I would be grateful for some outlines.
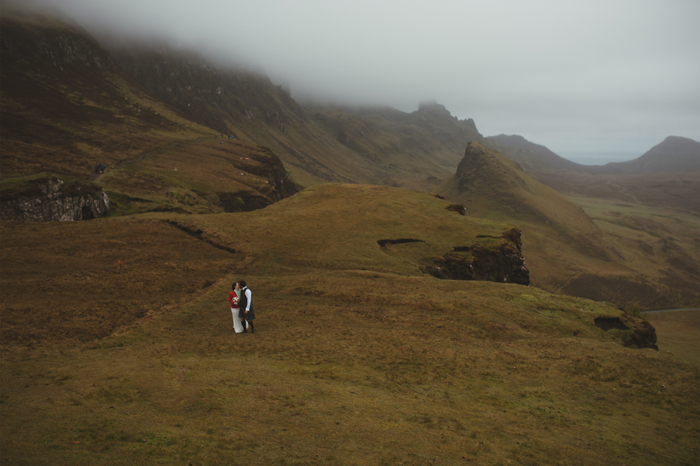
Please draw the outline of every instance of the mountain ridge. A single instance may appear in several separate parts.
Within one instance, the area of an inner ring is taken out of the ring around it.
[[[532,142],[519,135],[502,135],[485,137],[486,145],[497,150],[507,157],[519,163],[527,172],[544,172],[562,170],[594,174],[631,174],[677,172],[681,173],[690,172],[700,172],[700,143],[689,138],[674,136],[669,136],[637,158],[623,162],[613,162],[602,165],[582,165],[561,157],[546,147]]]
[[[275,86],[266,75],[212,64],[198,54],[162,45],[157,46],[140,43],[129,45],[113,42],[105,44],[115,58],[133,77],[173,107],[214,128],[221,133],[271,148],[283,161],[300,185],[313,185],[323,182],[350,182],[395,185],[419,182],[427,177],[447,177],[458,162],[465,140],[482,139],[472,120],[459,121],[440,105],[422,105],[417,112],[406,114],[395,109],[329,107],[311,103],[298,104],[282,86]]]

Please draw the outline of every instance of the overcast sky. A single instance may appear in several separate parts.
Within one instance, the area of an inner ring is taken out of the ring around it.
[[[428,1],[396,0],[262,0],[246,1],[224,0],[39,0],[56,6],[88,28],[115,29],[134,35],[154,34],[236,61],[262,68],[276,83],[289,83],[294,97],[310,94],[323,98],[389,105],[408,112],[416,110],[420,101],[436,100],[461,119],[473,118],[482,135],[518,134],[563,156],[584,163],[618,161],[636,158],[671,134],[700,140],[700,0],[432,0]]]

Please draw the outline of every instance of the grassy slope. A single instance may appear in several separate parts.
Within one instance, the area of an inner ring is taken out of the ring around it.
[[[436,190],[448,198],[465,204],[470,215],[514,223],[523,230],[523,253],[530,269],[533,284],[548,290],[613,302],[626,306],[634,304],[646,309],[690,306],[697,302],[699,296],[686,275],[697,268],[697,251],[692,234],[697,222],[693,215],[688,213],[662,226],[659,222],[661,211],[642,207],[632,208],[628,217],[620,213],[624,206],[610,209],[611,203],[598,204],[581,199],[569,199],[531,178],[514,163],[492,149],[468,149],[463,168],[465,175],[460,184],[459,173]],[[643,229],[651,225],[651,235]]]
[[[591,298],[614,300],[629,289],[635,293],[630,303],[635,302],[647,309],[655,309],[677,307],[695,307],[700,305],[700,292],[697,288],[697,278],[700,274],[700,246],[697,239],[697,233],[700,229],[700,220],[695,213],[683,210],[649,206],[635,202],[583,197],[569,197],[572,201],[581,206],[605,234],[606,240],[616,251],[618,261],[630,271],[618,278],[622,281],[617,284],[593,270],[579,276],[566,285],[564,291],[585,290]],[[632,282],[642,279],[638,284],[621,282]]]
[[[568,196],[606,199],[622,203],[647,205],[651,207],[658,207],[680,211],[700,213],[700,203],[698,199],[700,195],[700,173],[656,173],[611,175],[578,173],[563,171],[557,172],[536,172],[530,173],[534,178],[561,193]]]
[[[477,143],[472,143],[467,150],[465,158],[460,166],[465,176],[461,179],[457,173],[436,190],[446,198],[465,204],[469,215],[503,221],[509,221],[520,226],[523,232],[523,250],[530,269],[533,284],[551,290],[582,267],[589,267],[603,263],[608,267],[615,267],[608,260],[608,253],[601,247],[602,233],[580,208],[555,191],[537,182],[522,171],[517,165],[500,154]]]
[[[6,178],[45,172],[61,173],[86,178],[98,161],[110,164],[129,159],[173,141],[186,140],[215,134],[213,130],[192,122],[157,100],[125,74],[120,71],[111,58],[95,41],[80,30],[45,17],[11,15],[2,16],[2,115],[1,135],[3,147],[2,176]]]
[[[255,273],[268,271],[267,267],[290,273],[316,269],[344,269],[351,268],[416,275],[421,265],[433,265],[432,261],[459,246],[470,246],[480,244],[487,246],[498,245],[506,240],[499,237],[512,226],[503,223],[465,217],[445,209],[450,203],[427,194],[402,189],[360,185],[325,185],[308,189],[290,198],[259,211],[239,216],[234,223],[224,215],[172,217],[180,224],[244,242],[240,249],[256,259],[248,268]],[[423,241],[419,243],[396,245],[388,249],[381,249],[377,241],[388,239],[407,239]]]
[[[295,188],[280,186],[289,181],[282,165],[269,151],[253,145],[217,139],[218,132],[195,122],[161,101],[121,70],[110,55],[84,31],[44,16],[13,13],[2,15],[2,135],[3,154],[0,164],[3,178],[2,191],[6,194],[17,181],[28,180],[40,173],[56,175],[64,179],[95,179],[93,167],[100,162],[107,164],[108,170],[95,182],[104,188],[113,201],[113,214],[129,214],[157,209],[200,213],[255,208],[295,192]]]
[[[208,138],[199,141],[177,142],[160,149],[110,167],[96,182],[105,189],[113,203],[114,214],[118,215],[138,213],[155,209],[197,213],[223,212],[226,208],[226,196],[230,194],[243,197],[245,201],[251,196],[263,199],[270,203],[295,191],[280,161],[266,149],[238,141]],[[250,210],[251,206],[241,201],[239,210]]]
[[[0,409],[4,460],[20,463],[77,464],[229,463],[234,464],[463,464],[468,461],[478,464],[694,464],[698,458],[700,369],[663,352],[627,349],[592,324],[596,316],[621,314],[609,306],[581,299],[553,295],[534,288],[483,282],[442,281],[417,273],[415,263],[433,251],[502,231],[509,225],[470,219],[444,209],[446,202],[424,194],[365,186],[322,186],[252,213],[187,216],[160,214],[68,224],[2,224],[2,387]],[[255,292],[258,333],[233,336],[226,299],[232,280],[246,278]],[[430,251],[381,250],[375,240],[393,236],[426,238]],[[200,227],[201,242],[162,220]],[[225,245],[233,254],[212,246]]]
[[[675,311],[659,313],[644,313],[643,318],[651,323],[655,328],[657,333],[659,346],[664,350],[676,355],[679,359],[699,365],[700,365],[700,311]]]

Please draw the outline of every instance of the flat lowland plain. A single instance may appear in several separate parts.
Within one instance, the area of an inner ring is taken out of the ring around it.
[[[593,301],[551,294],[535,288],[501,283],[440,280],[420,273],[418,265],[443,248],[492,240],[509,225],[470,219],[444,209],[448,203],[424,194],[375,187],[331,186],[308,190],[257,212],[193,216],[154,214],[67,224],[2,224],[2,298],[3,332],[0,407],[4,464],[330,464],[697,464],[700,457],[700,368],[667,353],[623,347],[615,337],[593,325],[597,316],[619,316],[622,311]],[[233,280],[246,279],[253,289],[257,333],[234,335],[226,298]],[[382,249],[377,240],[403,237],[426,240]],[[105,322],[95,335],[84,321],[97,312]],[[27,316],[51,308],[58,316],[47,323]]]

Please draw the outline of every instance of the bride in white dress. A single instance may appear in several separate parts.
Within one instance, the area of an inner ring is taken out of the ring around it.
[[[229,295],[229,301],[230,303],[233,321],[233,328],[236,333],[242,333],[244,329],[241,321],[239,315],[239,303],[241,290],[237,282],[232,285],[232,290]]]

